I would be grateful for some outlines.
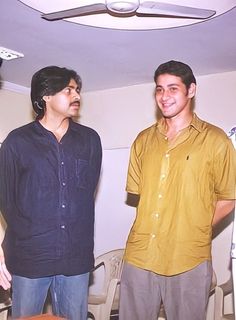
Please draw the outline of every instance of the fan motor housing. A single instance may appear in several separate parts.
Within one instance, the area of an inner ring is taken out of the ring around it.
[[[138,9],[139,5],[139,0],[124,1],[120,0],[121,1],[110,0],[106,0],[106,3],[107,9],[115,13],[130,13],[134,12]]]

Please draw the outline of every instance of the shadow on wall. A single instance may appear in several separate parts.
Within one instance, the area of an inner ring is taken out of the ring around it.
[[[2,86],[2,78],[0,74],[0,90]],[[1,57],[0,60],[0,68],[1,66],[3,61]]]

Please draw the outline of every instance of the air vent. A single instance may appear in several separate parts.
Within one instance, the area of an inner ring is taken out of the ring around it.
[[[13,51],[13,50],[2,47],[0,47],[0,58],[1,58],[5,60],[10,60],[18,58],[20,58],[24,57],[24,54],[17,52],[18,51]]]

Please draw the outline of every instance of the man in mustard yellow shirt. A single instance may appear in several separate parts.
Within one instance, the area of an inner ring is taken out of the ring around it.
[[[139,199],[136,218],[129,235],[124,258],[125,262],[121,282],[120,311],[119,320],[156,320],[162,301],[168,320],[205,320],[212,275],[211,250],[212,226],[217,223],[234,209],[236,171],[235,152],[231,141],[221,129],[198,118],[192,109],[192,103],[196,90],[196,80],[190,67],[182,62],[170,61],[159,66],[155,72],[154,78],[156,85],[155,98],[162,115],[161,119],[154,125],[140,133],[134,142],[132,147],[127,182],[127,192],[138,195]]]

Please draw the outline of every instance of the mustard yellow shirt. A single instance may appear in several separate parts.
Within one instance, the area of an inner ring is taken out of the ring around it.
[[[124,259],[135,266],[167,276],[178,274],[190,270],[202,262],[211,258],[212,221],[217,200],[235,199],[236,168],[235,151],[231,141],[221,129],[201,120],[194,114],[191,124],[179,134],[175,141],[170,144],[165,136],[165,128],[163,120],[140,133],[133,144],[131,151],[127,182],[127,192],[140,195],[140,199],[137,209],[137,215],[128,237]]]

